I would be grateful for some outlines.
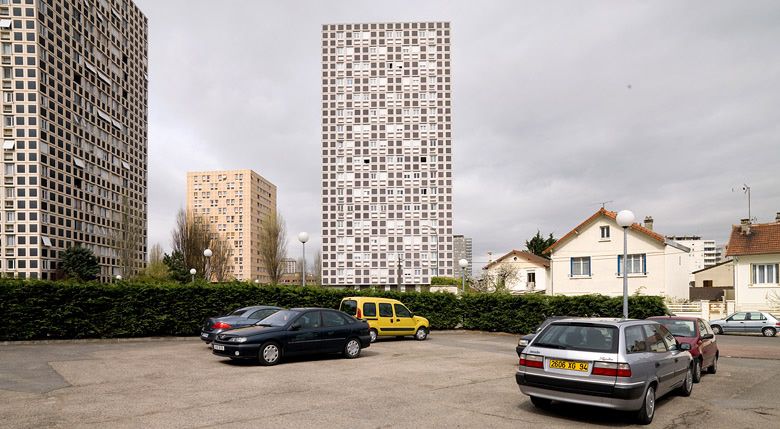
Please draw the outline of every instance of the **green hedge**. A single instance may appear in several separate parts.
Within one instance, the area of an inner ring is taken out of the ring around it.
[[[239,282],[215,285],[148,284],[124,282],[120,284],[79,283],[11,280],[0,279],[0,340],[13,340],[60,338],[98,338],[185,335],[197,335],[205,318],[226,313],[242,306],[263,304],[287,307],[324,307],[337,308],[343,296],[365,295],[395,298],[405,303],[414,313],[428,318],[433,329],[463,328],[515,333],[528,332],[546,317],[556,315],[620,317],[623,299],[593,295],[573,297],[535,295],[469,294],[462,297],[444,292],[391,292],[372,290],[329,289],[316,287],[262,286]],[[661,297],[630,297],[631,317],[642,318],[666,313]]]

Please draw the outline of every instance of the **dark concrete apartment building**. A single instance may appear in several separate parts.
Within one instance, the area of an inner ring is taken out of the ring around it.
[[[3,156],[1,205],[3,222],[0,234],[0,271],[6,276],[49,279],[57,277],[60,254],[69,246],[89,247],[100,260],[102,280],[121,275],[127,277],[143,267],[146,254],[147,218],[147,47],[147,19],[131,0],[0,0],[0,31],[2,78]]]

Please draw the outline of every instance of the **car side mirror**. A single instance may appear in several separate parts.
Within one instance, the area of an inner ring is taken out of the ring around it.
[[[300,330],[302,326],[301,325],[300,323],[295,323],[291,325],[290,330],[295,331]]]
[[[683,351],[690,351],[691,349],[691,345],[687,343],[683,343],[678,345],[679,349]]]

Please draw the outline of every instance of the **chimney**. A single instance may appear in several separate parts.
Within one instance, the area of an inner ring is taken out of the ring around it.
[[[741,219],[741,233],[744,235],[749,235],[750,233],[750,225],[751,227],[750,219]]]
[[[653,223],[654,221],[652,217],[650,216],[646,216],[644,220],[644,227],[652,231],[653,229]]]
[[[775,221],[778,223],[780,223],[780,212],[777,212],[776,215]]]

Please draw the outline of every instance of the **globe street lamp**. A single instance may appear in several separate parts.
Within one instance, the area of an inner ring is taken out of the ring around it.
[[[259,279],[255,279],[254,282],[254,283],[259,285],[260,281]]]
[[[309,239],[309,234],[305,232],[300,232],[298,235],[298,239],[302,244],[302,253],[303,257],[302,270],[302,286],[305,287],[306,285],[305,274],[306,276],[306,269],[305,248],[305,244]]]
[[[117,282],[122,280],[122,276],[120,275],[116,275],[115,277]]]
[[[206,257],[205,274],[206,281],[209,282],[211,281],[210,260],[213,254],[212,250],[208,248],[206,248],[203,252],[204,257]]]
[[[189,272],[191,275],[191,280],[194,284],[195,273],[196,275],[197,272],[195,268],[191,268],[189,271]]]
[[[461,269],[462,275],[462,293],[465,293],[465,270],[469,263],[467,259],[460,259],[458,263]]]
[[[634,213],[628,210],[622,210],[617,215],[616,220],[618,225],[623,228],[623,259],[622,263],[623,285],[623,318],[628,319],[628,288],[627,265],[627,230],[634,222],[635,218]]]

